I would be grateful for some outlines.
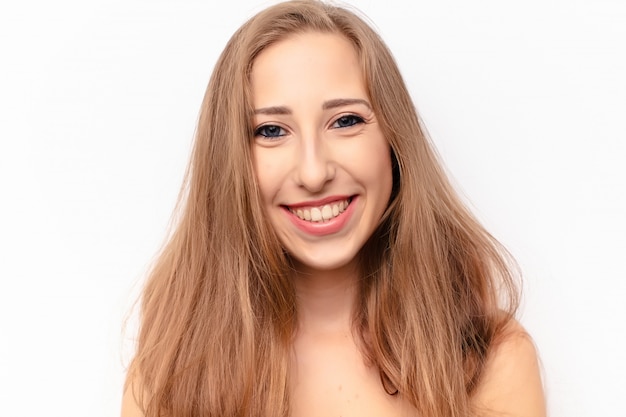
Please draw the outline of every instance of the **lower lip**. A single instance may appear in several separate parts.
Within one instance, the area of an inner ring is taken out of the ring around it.
[[[347,208],[339,215],[327,221],[319,222],[314,222],[303,220],[298,217],[285,208],[285,212],[296,227],[305,233],[316,236],[323,236],[337,233],[342,230],[351,217],[354,211],[355,202],[357,201],[357,197],[353,197]]]

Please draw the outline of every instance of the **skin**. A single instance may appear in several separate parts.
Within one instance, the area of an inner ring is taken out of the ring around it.
[[[357,282],[356,254],[376,227],[386,207],[391,191],[391,165],[388,146],[370,106],[355,50],[347,40],[338,35],[309,32],[287,38],[269,47],[256,58],[251,75],[255,112],[254,124],[256,133],[252,146],[255,168],[267,214],[283,245],[295,261],[299,325],[294,343],[290,392],[292,415],[301,417],[328,416],[415,416],[415,411],[401,395],[389,396],[384,392],[378,371],[365,363],[352,333],[351,322]],[[518,323],[512,323],[489,355],[484,374],[473,400],[485,415],[528,417],[540,417],[546,414],[539,368],[533,343]],[[330,196],[353,196],[350,217],[339,230],[321,235],[311,234],[296,225],[285,206],[317,201]],[[143,416],[128,389],[123,398],[122,417]],[[346,102],[337,99],[364,100]]]
[[[357,57],[349,43],[340,37],[305,34],[292,37],[269,47],[256,59],[252,69],[251,78],[255,112],[254,123],[256,135],[252,146],[257,177],[269,220],[289,254],[298,261],[298,269],[302,274],[317,275],[321,272],[337,275],[352,275],[356,255],[377,226],[389,200],[392,184],[390,150],[369,103]],[[338,230],[319,235],[305,231],[293,224],[296,216],[284,208],[296,205],[303,210],[339,201],[351,198],[350,209],[338,216],[348,221]]]
[[[302,302],[300,313],[305,321],[310,308],[313,317],[326,316],[333,311],[342,310],[345,321],[349,319],[356,276],[356,255],[378,224],[391,194],[392,178],[390,150],[371,109],[356,55],[350,44],[341,37],[308,33],[293,37],[273,45],[260,54],[253,66],[251,77],[254,101],[256,134],[253,146],[255,168],[267,214],[283,245],[294,259],[298,274],[297,283]],[[294,215],[285,209],[285,205],[302,204],[306,207],[319,205],[316,200],[351,197],[350,211],[340,214],[348,219],[340,230],[320,236],[305,231],[293,224]],[[333,298],[327,305],[317,306],[320,292]]]
[[[291,381],[292,414],[296,416],[402,415],[407,405],[385,394],[381,387],[378,372],[365,364],[351,333],[351,317],[357,283],[356,255],[377,226],[389,200],[392,186],[392,172],[389,146],[371,109],[357,55],[349,42],[336,35],[306,33],[288,38],[269,47],[255,61],[251,75],[254,105],[257,112],[254,122],[257,129],[253,150],[256,172],[268,216],[283,245],[296,262],[296,287],[300,322],[294,345]],[[321,236],[311,234],[293,224],[290,212],[283,206],[305,202],[305,207],[329,196],[350,196],[352,208],[339,216],[351,216],[339,231]],[[282,110],[269,112],[257,110],[277,107]]]

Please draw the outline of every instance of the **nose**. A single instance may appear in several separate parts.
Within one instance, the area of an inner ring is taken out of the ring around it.
[[[323,138],[317,137],[309,137],[300,141],[301,145],[299,151],[300,155],[295,172],[298,185],[313,193],[321,191],[327,183],[335,178],[336,168],[328,144],[326,144]]]

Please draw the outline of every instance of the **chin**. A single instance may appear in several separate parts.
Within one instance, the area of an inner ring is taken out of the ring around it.
[[[357,257],[355,253],[353,257],[349,255],[337,257],[337,256],[330,257],[319,254],[315,256],[291,256],[294,266],[298,271],[310,273],[322,272],[323,273],[346,271],[347,272],[353,271],[357,263]]]

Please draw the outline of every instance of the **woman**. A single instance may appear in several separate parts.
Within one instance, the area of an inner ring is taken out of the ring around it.
[[[122,416],[443,416],[495,415],[542,416],[545,412],[535,350],[528,336],[513,319],[516,303],[514,280],[504,251],[459,201],[425,136],[398,69],[383,42],[362,20],[344,9],[313,1],[293,1],[270,7],[247,22],[235,33],[218,61],[205,96],[178,222],[144,289],[138,350],[129,370]]]

